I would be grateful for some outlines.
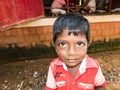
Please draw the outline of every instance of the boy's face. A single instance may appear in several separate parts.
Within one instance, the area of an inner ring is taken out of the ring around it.
[[[73,67],[80,64],[84,57],[85,57],[87,50],[88,44],[87,42],[86,35],[84,35],[78,34],[77,36],[72,33],[69,35],[68,34],[69,31],[67,30],[63,30],[63,32],[59,35],[58,36],[56,40],[55,45],[54,44],[57,53],[60,59],[69,67]]]

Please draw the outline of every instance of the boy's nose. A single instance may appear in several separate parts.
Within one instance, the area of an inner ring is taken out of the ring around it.
[[[76,47],[71,45],[70,47],[69,45],[68,51],[68,55],[75,55],[77,53],[76,48]]]

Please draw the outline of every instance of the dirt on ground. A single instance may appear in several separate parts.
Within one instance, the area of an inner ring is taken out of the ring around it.
[[[43,59],[33,60],[29,60],[14,62],[2,64],[0,64],[0,90],[44,90],[44,88],[46,80],[47,73],[49,64],[52,59],[50,58],[48,59]],[[90,56],[95,58],[96,59],[100,62],[103,73],[104,74],[107,81],[106,90],[120,90],[120,52],[118,49],[117,51],[113,51],[101,52],[94,54],[89,54]]]

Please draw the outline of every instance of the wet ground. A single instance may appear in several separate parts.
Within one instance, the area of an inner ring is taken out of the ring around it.
[[[14,62],[2,64],[0,66],[0,90],[43,90],[46,80],[47,73],[48,67],[49,64],[52,59],[50,58],[46,58],[48,59],[29,60]],[[112,51],[102,52],[94,54],[88,54],[92,57],[96,58],[100,63],[102,68],[103,74],[104,74],[107,81],[107,83],[106,90],[120,90],[120,57],[120,52],[119,50],[117,51]]]

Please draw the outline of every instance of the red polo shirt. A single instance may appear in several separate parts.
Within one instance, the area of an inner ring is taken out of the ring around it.
[[[94,90],[94,87],[97,86],[105,86],[106,82],[101,70],[101,69],[98,62],[94,59],[89,57],[89,56],[85,55],[87,56],[83,59],[78,72],[74,78],[72,76],[67,69],[66,65],[58,58],[54,59],[51,63],[49,68],[47,80],[46,86],[46,90]]]

